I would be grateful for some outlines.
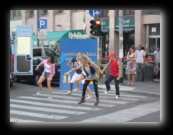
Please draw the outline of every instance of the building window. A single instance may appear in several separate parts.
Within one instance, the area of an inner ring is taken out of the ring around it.
[[[101,13],[99,17],[101,18],[104,17],[108,17],[109,15],[109,10],[101,10]]]
[[[48,10],[43,10],[43,15],[47,15],[48,14]]]
[[[123,10],[123,16],[134,15],[134,10]],[[119,16],[119,10],[116,10],[117,14],[116,16]]]
[[[34,10],[29,10],[29,17],[34,17]]]
[[[63,10],[56,10],[57,15],[59,13],[63,13],[65,11]],[[77,11],[76,9],[75,11]]]
[[[10,19],[14,20],[17,20],[22,19],[21,10],[12,10],[11,13],[12,14],[12,18]]]
[[[143,14],[160,14],[160,10],[143,10]]]
[[[149,26],[149,35],[160,35],[160,24],[152,24],[150,25]]]

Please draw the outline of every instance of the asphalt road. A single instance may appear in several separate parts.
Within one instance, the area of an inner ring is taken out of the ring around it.
[[[48,99],[48,95],[49,95],[47,87],[43,85],[43,90],[44,92],[40,95],[34,94],[38,91],[38,87],[32,83],[26,82],[22,82],[20,83],[14,83],[14,86],[10,90],[10,122],[70,122],[85,123],[89,122],[98,123],[111,123],[128,122],[126,123],[133,122],[160,122],[160,99],[156,97],[151,97],[126,93],[121,92],[120,98],[115,99],[115,91],[111,91],[105,95],[103,90],[99,89],[100,101],[99,106],[94,106],[95,100],[95,95],[92,90],[92,99],[86,100],[86,102],[80,105],[77,104],[81,97],[81,91],[75,92],[70,95],[66,95],[67,90],[60,90],[57,84],[52,85],[53,91],[53,99]]]

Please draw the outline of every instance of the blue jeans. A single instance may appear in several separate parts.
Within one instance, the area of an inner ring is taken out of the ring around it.
[[[110,86],[109,84],[114,78],[116,92],[116,95],[120,95],[119,90],[119,80],[117,80],[117,76],[108,75],[108,76],[105,82],[107,90],[108,92],[110,90]]]

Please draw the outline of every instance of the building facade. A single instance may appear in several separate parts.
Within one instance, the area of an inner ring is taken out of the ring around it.
[[[84,31],[85,34],[90,34],[90,22],[93,18],[89,14],[88,10],[11,10],[10,19],[10,28],[13,34],[15,34],[15,30],[17,25],[33,25],[33,34],[37,34],[38,30],[37,29],[37,18],[44,19],[48,19],[48,28],[43,32],[50,32],[48,33],[55,32],[69,31],[75,30]],[[160,10],[123,10],[123,51],[128,50],[131,45],[137,47],[140,43],[144,47],[148,49],[150,53],[153,53],[157,46],[160,46]],[[107,56],[111,50],[118,54],[119,42],[119,19],[118,10],[102,10],[99,18],[102,22],[102,28],[101,28],[104,33],[101,39],[101,43],[102,47],[100,52],[102,56]]]

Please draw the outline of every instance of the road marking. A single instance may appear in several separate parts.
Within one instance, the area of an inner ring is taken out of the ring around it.
[[[39,97],[33,97],[25,96],[21,96],[17,98],[22,99],[28,99],[33,100],[46,101],[58,103],[64,103],[73,104],[77,104],[79,100],[77,101],[62,100],[58,99],[51,99],[51,100],[47,98]],[[96,107],[100,107],[98,106],[103,107],[113,107],[117,105],[109,104],[98,103],[100,104]],[[93,106],[94,103],[92,103],[86,102],[89,100],[85,100],[87,101],[83,104],[86,105]]]
[[[22,100],[10,99],[10,102],[20,103],[24,104],[37,105],[43,106],[54,107],[66,108],[71,109],[85,110],[90,111],[97,111],[101,109],[88,107],[74,106],[76,107],[72,106],[66,105],[52,104],[51,102],[51,104],[39,102],[30,101]]]
[[[108,122],[109,123],[126,122],[135,119],[133,118],[137,118],[151,113],[156,112],[160,110],[160,102],[156,102],[152,103],[148,103],[143,105],[136,106],[128,109],[126,109],[112,113],[96,117],[87,119],[86,120],[78,121],[81,122],[100,122],[104,123]]]
[[[85,113],[87,112],[70,111],[72,110],[68,111],[66,110],[54,109],[49,108],[37,107],[27,106],[12,104],[10,102],[10,107],[15,108],[25,109],[29,110],[33,110],[42,111],[49,112],[62,113],[67,114],[80,115]]]
[[[10,114],[19,115],[27,116],[39,118],[43,118],[46,119],[44,118],[49,119],[53,119],[58,120],[63,119],[68,117],[66,116],[54,115],[50,115],[39,113],[35,113],[22,111],[18,111],[10,109]]]
[[[25,120],[16,118],[10,117],[10,122],[45,122],[43,121],[39,121],[29,120]]]
[[[104,98],[106,96],[110,96],[111,98],[112,95],[115,96],[115,92],[113,93],[109,93],[105,94],[103,90],[102,92],[99,92],[99,94],[100,98]],[[148,98],[145,96],[133,95],[129,95],[125,94],[127,95],[121,94],[119,95],[122,97],[126,97],[139,98]],[[82,95],[82,91],[76,91],[78,92],[73,92],[72,95],[77,95],[81,96]],[[55,94],[53,93],[57,94],[62,94],[66,95],[67,94],[63,91],[55,91],[55,92],[52,93]],[[91,92],[92,95],[95,96],[95,92]]]
[[[121,104],[125,104],[129,102],[121,101],[117,101],[115,98],[115,101],[110,101],[110,99],[106,100],[100,99],[100,102],[110,103]],[[73,97],[69,95],[64,95],[66,96],[60,95],[54,95],[52,96],[58,98],[69,99],[67,100],[72,99],[73,100],[74,99],[78,99],[78,100],[81,98],[77,97]],[[37,95],[35,94],[33,95],[39,96],[48,97],[49,94],[41,94]],[[93,100],[93,98],[87,101],[92,101],[92,102],[96,100],[95,97]]]

